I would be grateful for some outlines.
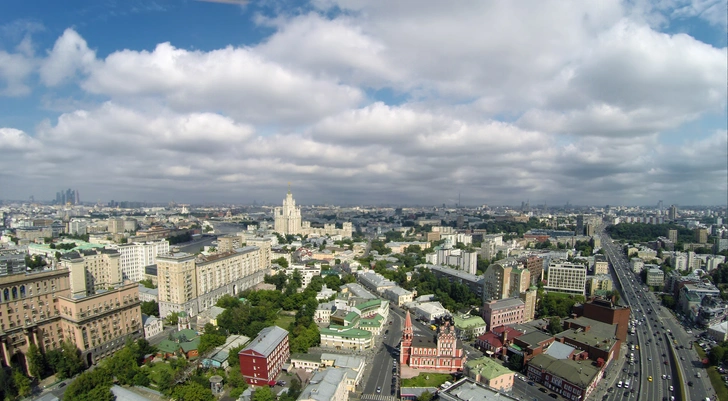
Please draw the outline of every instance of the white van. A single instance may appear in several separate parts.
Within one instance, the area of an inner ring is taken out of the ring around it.
[[[620,388],[621,388],[623,383],[621,380],[617,383],[617,387]]]
[[[624,387],[625,389],[629,389],[630,381],[628,380],[627,379],[624,383]]]

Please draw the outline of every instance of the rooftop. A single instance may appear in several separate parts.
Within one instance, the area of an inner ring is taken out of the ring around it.
[[[264,328],[252,342],[239,352],[252,351],[266,357],[275,350],[276,346],[288,335],[289,332],[277,326],[270,326],[265,328]]]
[[[511,370],[505,367],[498,361],[492,358],[486,357],[481,358],[466,362],[466,366],[471,372],[470,376],[472,377],[477,374],[479,374],[488,380],[507,374],[514,374]]]
[[[591,382],[595,379],[600,370],[592,365],[590,360],[582,361],[576,361],[568,359],[563,360],[555,358],[546,354],[541,354],[536,356],[529,361],[529,365],[534,366],[538,366],[545,371],[555,376],[562,378],[570,383],[583,388],[587,388]]]
[[[486,304],[490,310],[496,310],[510,308],[525,305],[523,301],[519,298],[509,298],[505,299],[497,300]]]
[[[345,381],[347,368],[328,368],[314,374],[309,383],[302,391],[298,399],[305,400],[329,401],[333,400],[338,387]]]

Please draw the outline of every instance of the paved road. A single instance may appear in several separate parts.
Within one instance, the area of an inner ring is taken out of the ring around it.
[[[620,372],[622,381],[631,376],[634,384],[634,372],[638,371],[639,381],[635,393],[628,396],[637,399],[664,400],[674,396],[676,400],[682,400],[682,395],[677,392],[678,369],[682,369],[684,380],[693,382],[693,387],[687,387],[688,400],[704,400],[709,396],[713,396],[712,388],[694,350],[685,348],[676,349],[672,339],[676,340],[678,345],[686,346],[691,338],[668,310],[661,306],[654,294],[648,292],[646,287],[640,281],[639,275],[632,272],[620,245],[612,242],[606,234],[602,233],[602,246],[612,266],[612,273],[625,301],[632,309],[632,318],[642,322],[636,326],[636,335],[630,335],[628,341],[640,346],[638,350],[633,351],[638,363],[628,368],[626,372]],[[616,389],[605,399],[610,400],[625,399],[624,389]],[[695,378],[697,371],[702,371],[700,379]],[[663,375],[669,375],[672,379],[662,379]],[[672,350],[676,352],[677,358],[672,357]],[[648,379],[649,375],[654,379],[651,383]],[[669,390],[672,385],[675,391]]]
[[[399,361],[394,355],[401,338],[404,321],[400,314],[395,313],[390,309],[388,320],[392,321],[391,325],[386,325],[385,329],[386,335],[384,331],[380,337],[373,340],[377,343],[375,353],[371,362],[369,374],[364,385],[363,394],[372,394],[393,395],[397,393],[398,382],[395,376],[393,361]],[[377,388],[381,389],[378,394]]]

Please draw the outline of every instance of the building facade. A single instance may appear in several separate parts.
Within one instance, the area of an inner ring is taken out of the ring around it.
[[[454,327],[447,322],[440,327],[434,339],[426,336],[414,336],[410,314],[407,311],[401,344],[400,363],[414,369],[422,369],[446,372],[456,372],[462,370],[466,361],[466,356],[463,351],[462,345],[456,335]]]
[[[144,279],[144,267],[155,264],[157,255],[164,255],[169,253],[169,242],[165,239],[157,241],[140,242],[114,246],[110,248],[119,250],[120,256],[120,266],[122,279],[138,282]]]
[[[554,262],[549,264],[547,285],[543,288],[549,291],[580,295],[585,295],[586,279],[586,268],[581,265],[565,262]]]
[[[252,386],[264,386],[270,384],[280,372],[284,364],[290,355],[288,332],[280,327],[275,326],[271,326],[262,330],[254,340],[247,346],[239,352],[240,368],[241,373],[248,384]]]
[[[198,257],[185,253],[180,253],[158,256],[157,261],[157,279],[159,304],[161,317],[165,317],[171,313],[184,311],[191,316],[195,316],[201,312],[210,308],[224,295],[235,295],[262,282],[265,274],[265,262],[262,257],[259,247],[250,247],[240,248],[233,251]]]
[[[526,314],[525,313],[525,303],[519,298],[509,298],[500,300],[487,302],[483,305],[482,312],[482,316],[487,326],[491,328],[506,325],[524,323]]]

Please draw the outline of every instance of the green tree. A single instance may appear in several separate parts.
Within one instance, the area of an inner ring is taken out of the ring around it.
[[[226,309],[237,307],[239,307],[242,303],[237,297],[227,294],[217,300],[216,306]]]
[[[198,346],[198,351],[201,355],[225,343],[227,336],[219,332],[218,328],[211,324],[212,323],[207,323],[204,327],[204,333],[200,338],[200,342]]]
[[[30,375],[38,379],[42,379],[42,374],[46,371],[46,364],[44,355],[40,351],[36,344],[31,343],[29,347],[26,355],[28,363],[28,367]]]
[[[716,346],[716,347],[711,348],[709,355],[709,360],[711,365],[715,366],[721,363],[724,357],[725,352],[724,348],[720,346]]]
[[[151,279],[143,279],[145,280],[140,280],[139,283],[143,285],[145,287],[151,289],[153,289],[158,288],[153,284]]]
[[[177,325],[179,320],[179,314],[176,312],[171,312],[166,318],[166,323],[169,325]]]
[[[170,396],[178,401],[212,401],[215,399],[209,387],[204,387],[199,383],[191,381],[183,385],[175,387],[172,391],[172,396]]]
[[[174,383],[173,378],[171,374],[168,370],[164,369],[165,370],[161,370],[158,376],[157,387],[160,392],[167,394],[171,390]]]
[[[153,301],[146,301],[142,302],[140,307],[142,313],[150,316],[154,316],[159,317],[160,312],[159,311],[159,305],[156,301],[152,300]]]
[[[281,257],[271,260],[272,264],[277,264],[283,268],[285,269],[289,267],[289,264],[286,258],[282,256]]]
[[[85,372],[76,378],[73,382],[68,385],[64,394],[64,400],[79,401],[111,401],[115,400],[115,396],[111,393],[110,389],[113,383],[113,377],[109,370],[102,366],[90,371]]]
[[[82,371],[84,366],[80,356],[80,353],[74,344],[69,340],[63,342],[60,349],[48,351],[46,354],[46,360],[58,379],[64,380],[63,379],[71,377]]]
[[[274,401],[275,399],[272,392],[268,386],[257,387],[252,397],[252,401]]]
[[[551,335],[559,333],[563,331],[563,326],[560,318],[558,317],[553,317],[549,319],[548,330]]]
[[[509,356],[507,366],[510,369],[516,371],[521,371],[523,368],[523,358],[521,355],[517,354],[512,354],[514,355]]]
[[[228,361],[229,366],[233,368],[239,366],[240,361],[239,359],[239,355],[238,355],[241,350],[245,348],[245,345],[240,345],[231,349],[230,349],[227,361]]]
[[[433,398],[433,394],[428,391],[425,391],[417,397],[417,401],[431,401]]]
[[[13,381],[18,393],[21,397],[25,397],[29,396],[32,390],[32,383],[30,379],[22,373],[19,369],[14,369],[12,377]]]

